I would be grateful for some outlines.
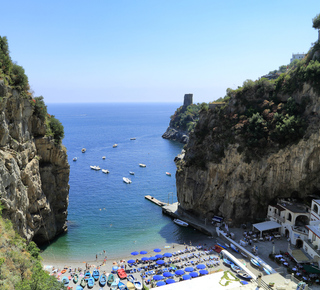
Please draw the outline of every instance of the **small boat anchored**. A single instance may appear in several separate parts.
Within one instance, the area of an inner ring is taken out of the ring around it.
[[[90,166],[91,169],[98,171],[101,169],[99,166]]]
[[[138,165],[141,167],[146,167],[146,165],[141,163]]]
[[[103,156],[102,159],[105,160],[106,158],[106,156]]]
[[[132,137],[132,138],[129,139],[131,140],[136,140],[136,137]]]
[[[167,172],[166,173],[167,176],[171,176],[171,173]]]
[[[106,174],[110,173],[108,172],[110,171],[106,169],[102,169],[102,172]]]
[[[131,171],[129,171],[130,176],[131,175],[134,175],[135,173]]]
[[[115,144],[114,143],[113,148],[115,148],[119,145],[117,144]]]
[[[123,177],[123,181],[128,184],[130,184],[132,182],[129,178]]]
[[[174,219],[174,221],[173,219],[174,223],[176,223],[176,224],[184,227],[188,227],[188,223],[183,221],[179,219]]]
[[[73,161],[77,161],[77,157],[75,157],[74,156]]]
[[[82,148],[81,151],[83,153],[87,152],[86,151],[86,148]]]

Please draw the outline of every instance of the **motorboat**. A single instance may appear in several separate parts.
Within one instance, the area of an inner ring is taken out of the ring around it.
[[[234,264],[232,264],[231,267],[232,270],[237,273],[242,270],[241,269],[239,266],[238,266]]]
[[[74,156],[73,161],[77,161],[77,157],[75,157]]]
[[[93,288],[94,284],[94,280],[95,281],[93,277],[91,277],[88,279],[87,286],[89,288]]]
[[[98,269],[94,269],[92,275],[92,276],[96,282],[99,278],[100,276],[100,273]]]
[[[176,223],[176,224],[184,227],[188,227],[188,223],[183,221],[179,219],[174,219],[174,221],[173,219],[174,223]]]
[[[123,181],[128,184],[130,184],[132,182],[129,178],[123,177]]]
[[[102,169],[102,172],[106,174],[108,174],[110,172],[106,169]]]
[[[87,271],[84,276],[84,281],[85,279],[86,283],[91,276],[91,272],[89,271]]]
[[[106,156],[103,156],[102,159],[105,160],[106,158]]]
[[[82,148],[81,151],[83,153],[87,152],[86,151],[86,148]]]
[[[132,138],[129,139],[131,140],[136,140],[136,137],[132,137]]]
[[[130,274],[127,276],[127,280],[133,283],[134,283],[135,279],[136,280],[132,274]]]
[[[99,285],[102,287],[104,287],[107,281],[107,278],[105,274],[102,274],[99,279]]]
[[[241,278],[247,280],[251,280],[252,278],[247,272],[243,271],[240,271],[236,274]]]
[[[113,274],[112,273],[108,275],[107,282],[108,286],[112,286],[110,285],[114,282],[115,278]]]
[[[146,167],[146,165],[145,164],[141,164],[140,162],[139,166],[142,167]]]
[[[261,265],[256,259],[252,258],[251,258],[250,262],[252,262],[250,263],[256,267],[260,268],[261,266]]]
[[[239,250],[234,244],[230,243],[230,246],[232,250],[238,253],[239,253]]]
[[[134,175],[135,173],[131,171],[129,171],[130,176],[131,175]]]
[[[114,290],[118,289],[118,285],[120,281],[119,277],[118,279],[117,277],[111,284],[111,285],[110,289]]]
[[[226,258],[223,258],[223,262],[226,266],[231,267],[234,263]]]
[[[99,166],[90,166],[91,169],[98,171],[101,169]]]
[[[138,290],[142,290],[143,288],[141,282],[136,280],[137,281],[133,281],[135,282],[133,283],[136,289]]]
[[[167,172],[166,173],[167,176],[171,176],[171,173]]]
[[[115,144],[114,143],[113,148],[115,148],[119,145],[117,144]]]

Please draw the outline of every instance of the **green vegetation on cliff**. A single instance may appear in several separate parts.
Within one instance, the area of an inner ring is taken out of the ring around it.
[[[64,289],[61,284],[57,281],[55,277],[51,276],[42,269],[41,258],[39,255],[40,250],[39,249],[34,242],[28,243],[17,234],[13,229],[11,221],[2,218],[1,213],[1,207],[0,209],[0,289],[7,290],[15,289],[18,290],[47,290]]]
[[[199,118],[200,112],[202,110],[207,110],[209,106],[205,103],[198,103],[196,104],[192,104],[186,107],[184,106],[180,106],[170,118],[171,119],[170,123],[170,127],[174,128],[178,130],[190,133],[194,128]]]
[[[61,123],[55,117],[48,114],[47,109],[42,96],[38,97],[34,97],[30,91],[30,87],[28,82],[28,78],[23,67],[18,65],[12,61],[9,52],[9,48],[7,38],[0,36],[0,80],[4,80],[5,85],[11,86],[13,90],[14,89],[18,91],[21,96],[30,99],[31,103],[34,107],[34,115],[46,124],[46,135],[54,138],[56,145],[60,144],[64,136],[64,129]]]

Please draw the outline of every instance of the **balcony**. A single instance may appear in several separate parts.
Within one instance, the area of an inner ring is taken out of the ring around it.
[[[318,249],[318,245],[314,245],[311,241],[311,240],[306,237],[304,237],[304,244],[308,246],[308,248],[309,248],[318,255],[320,255],[320,250]]]
[[[280,224],[283,224],[285,222],[285,218],[280,216],[280,215],[273,213],[272,214],[268,214],[268,217],[269,219],[274,221]]]
[[[292,229],[293,231],[303,235],[306,236],[308,235],[308,229],[306,227],[302,226],[293,226]]]

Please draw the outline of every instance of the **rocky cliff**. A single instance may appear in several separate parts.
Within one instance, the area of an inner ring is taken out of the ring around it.
[[[177,170],[176,175],[178,200],[180,204],[180,209],[200,218],[210,218],[214,215],[222,216],[236,225],[248,221],[257,221],[265,218],[268,204],[275,202],[279,198],[293,198],[307,203],[310,196],[320,196],[320,96],[319,91],[320,65],[317,59],[319,55],[317,51],[311,54],[294,69],[276,80],[269,81],[262,79],[255,82],[245,82],[243,87],[233,91],[229,90],[225,105],[202,111],[198,122],[194,131],[191,135],[184,154],[176,158]],[[307,76],[310,69],[314,73]]]
[[[66,149],[61,145],[57,144],[52,137],[46,137],[46,122],[40,119],[35,113],[34,99],[29,95],[21,95],[0,79],[0,199],[3,210],[3,217],[10,219],[20,235],[28,240],[33,240],[38,243],[43,243],[50,240],[67,229],[66,222],[68,212],[69,174],[69,165],[67,159]]]
[[[166,131],[162,136],[165,139],[174,140],[172,141],[177,141],[184,144],[188,143],[189,138],[189,134],[188,132],[179,130],[170,126],[169,126]]]

